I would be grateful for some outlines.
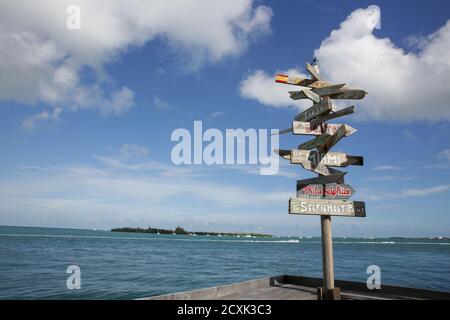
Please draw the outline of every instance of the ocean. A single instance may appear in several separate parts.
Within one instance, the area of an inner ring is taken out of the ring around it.
[[[220,237],[144,234],[88,230],[0,226],[0,299],[130,299],[194,289],[283,274],[322,277],[320,238],[254,238]],[[381,271],[381,284],[450,291],[450,240],[400,239],[334,238],[335,279],[367,282],[367,266],[378,265]],[[71,264],[80,267],[80,289],[67,289],[66,280],[70,275],[66,271]]]

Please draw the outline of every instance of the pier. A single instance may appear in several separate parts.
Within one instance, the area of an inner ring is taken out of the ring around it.
[[[321,290],[323,283],[323,279],[317,278],[288,275],[282,275],[280,276],[270,277],[217,286],[201,289],[148,297],[138,299],[141,300],[318,300],[317,290]],[[442,292],[430,290],[384,285],[379,289],[368,290],[366,283],[362,283],[350,281],[335,280],[335,285],[339,287],[341,292],[339,297],[343,300],[450,300],[450,292]]]

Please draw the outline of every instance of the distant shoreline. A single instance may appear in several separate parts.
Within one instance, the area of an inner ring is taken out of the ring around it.
[[[274,235],[267,234],[263,234],[248,232],[250,233],[242,232],[237,233],[227,232],[216,232],[194,231],[187,231],[180,227],[178,227],[173,230],[169,229],[155,228],[150,227],[146,229],[142,228],[124,227],[119,228],[115,228],[111,229],[111,232],[118,232],[139,233],[162,234],[190,235],[191,236],[218,236],[247,237],[255,237],[272,238]]]

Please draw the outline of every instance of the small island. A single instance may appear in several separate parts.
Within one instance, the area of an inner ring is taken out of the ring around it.
[[[180,227],[176,227],[174,230],[148,227],[147,229],[143,228],[123,227],[121,228],[115,228],[111,229],[111,232],[118,232],[139,233],[162,234],[190,235],[193,236],[219,236],[242,237],[272,237],[274,236],[269,234],[249,233],[236,233],[224,232],[220,233],[216,232],[192,231],[187,231]]]

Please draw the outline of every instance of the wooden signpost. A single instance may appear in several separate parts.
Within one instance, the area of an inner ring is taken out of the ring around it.
[[[312,106],[296,116],[291,128],[280,130],[279,134],[291,132],[296,135],[314,135],[314,138],[300,144],[297,149],[289,150],[275,150],[282,158],[289,160],[291,164],[299,164],[305,169],[317,173],[317,177],[297,181],[297,196],[289,200],[289,214],[302,215],[320,215],[321,219],[323,270],[323,286],[318,289],[318,299],[340,299],[340,289],[334,287],[334,272],[331,227],[331,216],[366,217],[365,203],[361,201],[353,201],[348,199],[356,192],[351,186],[344,183],[345,172],[339,171],[331,167],[346,167],[350,165],[363,165],[363,157],[349,155],[342,152],[333,152],[329,150],[342,139],[351,135],[358,130],[344,124],[326,124],[328,120],[352,114],[356,109],[352,106],[338,110],[332,107],[331,99],[351,99],[356,100],[364,98],[367,93],[363,90],[348,87],[344,84],[333,84],[322,79],[317,64],[312,65],[308,63],[305,68],[312,77],[309,79],[284,75],[277,75],[275,81],[279,83],[301,86],[306,88],[298,91],[289,91],[290,96],[293,100],[308,99],[314,102]]]
[[[291,128],[280,130],[278,134],[282,134],[291,132],[296,135],[320,135],[325,133],[330,135],[334,134],[341,125],[342,124],[323,124],[321,128],[320,126],[312,127],[311,122],[294,121]],[[348,125],[344,125],[345,127],[345,136],[347,137],[351,135],[357,131],[357,130],[352,127]]]
[[[313,106],[305,110],[296,116],[294,119],[298,121],[304,121],[306,122],[311,120],[315,118],[320,115],[322,115],[328,113],[332,110],[332,105],[330,100],[328,99],[324,99],[318,103],[313,104]]]
[[[322,199],[337,199],[346,200],[350,198],[356,191],[349,185],[345,184],[330,183],[328,184],[310,184],[302,186],[297,184],[297,198]]]
[[[317,215],[334,216],[366,217],[365,206],[364,202],[358,201],[338,200],[318,199],[296,198],[291,198],[289,201],[289,213],[292,214]]]

